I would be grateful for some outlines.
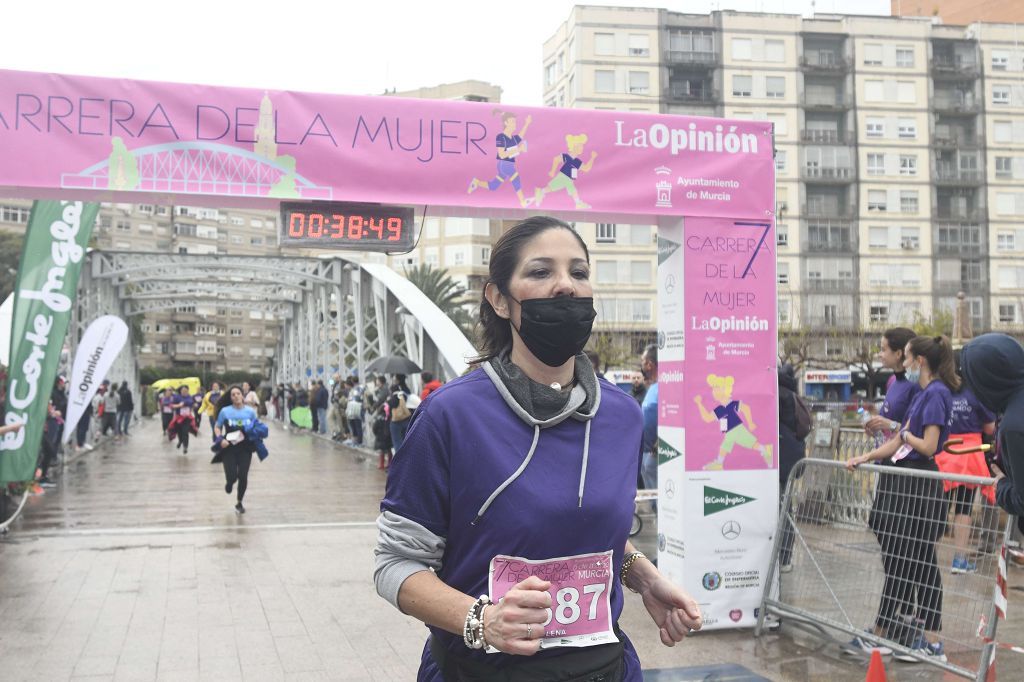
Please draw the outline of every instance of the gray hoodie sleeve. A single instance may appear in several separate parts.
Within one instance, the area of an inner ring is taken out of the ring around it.
[[[447,539],[433,533],[420,524],[385,510],[377,518],[378,534],[378,544],[374,551],[375,557],[374,579],[377,593],[401,610],[398,601],[399,588],[409,576],[420,571],[440,569]]]

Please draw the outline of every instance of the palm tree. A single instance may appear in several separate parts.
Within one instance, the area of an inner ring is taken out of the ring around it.
[[[460,329],[468,339],[472,339],[472,329],[475,321],[463,305],[462,300],[466,293],[466,289],[454,281],[449,274],[446,268],[438,268],[428,264],[421,264],[405,270],[405,277],[414,284],[443,312],[458,325]]]

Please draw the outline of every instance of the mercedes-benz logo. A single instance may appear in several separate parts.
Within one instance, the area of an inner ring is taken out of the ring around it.
[[[722,536],[729,540],[734,540],[740,536],[741,532],[741,526],[736,520],[727,520],[721,529]]]
[[[671,499],[674,497],[675,489],[674,479],[667,479],[665,485],[665,492],[666,498]]]
[[[664,286],[667,294],[672,294],[674,290],[676,285],[676,281],[674,275],[670,274],[666,277]]]

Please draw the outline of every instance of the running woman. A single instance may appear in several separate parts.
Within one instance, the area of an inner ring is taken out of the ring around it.
[[[212,463],[222,462],[226,479],[225,492],[230,495],[236,483],[238,487],[235,509],[238,514],[246,513],[242,503],[247,487],[248,474],[255,445],[245,437],[245,430],[256,421],[257,415],[253,408],[244,404],[243,390],[237,386],[232,386],[219,400],[216,406],[216,420],[214,425],[215,445],[219,450],[213,459]]]
[[[532,121],[532,116],[528,115],[522,128],[517,135],[515,131],[517,121],[515,114],[495,109],[492,114],[501,114],[503,129],[496,137],[497,157],[497,172],[495,177],[489,181],[482,180],[475,178],[469,183],[468,194],[482,187],[486,187],[491,191],[495,191],[506,182],[511,182],[522,207],[528,207],[532,201],[524,196],[521,180],[515,161],[517,156],[527,151],[527,144],[524,138],[528,128]]]
[[[553,158],[549,176],[551,180],[546,187],[535,189],[534,204],[538,208],[546,194],[553,193],[564,189],[574,201],[576,209],[590,209],[590,205],[582,201],[575,186],[575,182],[580,172],[590,172],[598,152],[592,151],[589,159],[585,164],[582,160],[583,148],[589,138],[584,134],[565,136],[567,151]]]
[[[199,410],[199,415],[207,415],[212,425],[216,412],[216,406],[222,394],[221,384],[215,380],[211,386],[211,390],[206,393],[203,397]],[[215,438],[214,434],[211,438]]]
[[[163,442],[168,442],[166,436],[168,436],[168,429],[172,419],[174,411],[172,405],[174,398],[172,389],[165,388],[158,400],[161,412],[162,428],[162,432],[165,437]]]
[[[178,439],[177,449],[183,449],[183,455],[188,453],[189,438],[190,432],[197,432],[193,411],[194,399],[189,393],[188,386],[181,386],[177,395],[173,396],[172,408],[174,412],[174,416],[169,427],[169,434],[176,434]]]

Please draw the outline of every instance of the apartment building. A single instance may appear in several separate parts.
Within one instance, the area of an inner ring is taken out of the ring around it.
[[[148,204],[103,203],[94,230],[91,243],[100,250],[117,251],[257,256],[278,255],[277,216],[273,212],[236,209],[213,209],[178,205],[172,206]],[[278,340],[280,321],[257,311],[229,310],[212,305],[196,305],[194,301],[182,301],[180,306],[145,314],[140,326],[144,336],[138,359],[140,367],[201,367],[210,372],[236,370],[268,375]],[[0,199],[0,230],[24,233],[28,223],[31,201],[19,199]],[[239,295],[244,297],[244,285],[239,286]],[[205,282],[197,281],[200,289]]]
[[[1024,123],[1021,119],[1024,90],[1024,59],[1015,26],[1007,24],[944,25],[937,19],[828,15],[805,18],[795,15],[725,12],[697,15],[651,9],[577,6],[543,47],[544,98],[547,105],[771,120],[776,134],[779,313],[781,326],[847,331],[854,334],[952,310],[959,290],[965,292],[974,331],[1023,325],[1024,268],[1016,265],[1022,245],[1017,229],[1024,216]],[[612,249],[606,254],[625,263],[645,254]],[[620,297],[617,286],[604,287],[598,274],[600,296]],[[656,297],[652,288],[636,295]]]

